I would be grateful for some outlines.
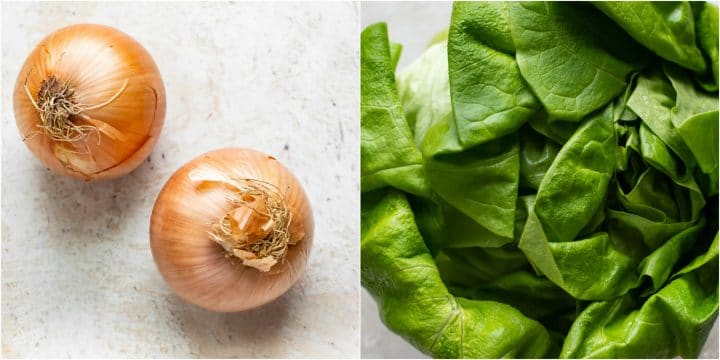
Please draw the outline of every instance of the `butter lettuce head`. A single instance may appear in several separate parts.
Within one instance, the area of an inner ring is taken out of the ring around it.
[[[361,80],[362,284],[378,302],[383,323],[418,349],[434,357],[565,357],[697,357],[718,312],[718,178],[717,7],[702,3],[555,3],[457,2],[447,31],[434,38],[424,53],[405,69],[395,70],[401,47],[389,42],[386,24],[369,25],[361,34]]]

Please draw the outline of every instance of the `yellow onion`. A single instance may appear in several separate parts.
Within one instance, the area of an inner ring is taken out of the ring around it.
[[[313,219],[310,205],[305,193],[297,179],[273,157],[250,149],[228,148],[209,152],[189,162],[174,173],[159,194],[151,217],[150,238],[152,252],[159,271],[175,292],[187,301],[207,309],[220,312],[242,311],[265,304],[286,292],[302,275],[306,266],[313,235]]]
[[[17,125],[23,140],[32,152],[44,165],[57,173],[85,180],[107,179],[127,174],[143,162],[154,146],[163,124],[166,106],[164,85],[157,67],[148,52],[131,37],[111,27],[91,24],[80,24],[66,27],[54,32],[41,41],[27,58],[18,76],[14,90],[14,110]]]

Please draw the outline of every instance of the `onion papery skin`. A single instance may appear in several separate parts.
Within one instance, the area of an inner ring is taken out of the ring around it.
[[[108,26],[92,24],[77,24],[60,29],[50,34],[37,45],[27,58],[18,76],[14,90],[14,112],[18,129],[27,146],[44,165],[56,173],[88,181],[114,178],[127,174],[141,164],[151,152],[162,129],[166,108],[165,90],[160,73],[153,59],[143,46],[126,34]],[[103,132],[90,134],[87,138],[69,143],[61,143],[53,140],[36,126],[42,123],[39,113],[34,107],[25,90],[25,83],[36,102],[42,81],[53,77],[74,87],[77,101],[83,104],[101,104],[114,96],[127,80],[126,87],[115,100],[104,107],[88,110],[84,114],[117,130],[122,136],[113,136]],[[65,149],[76,150],[72,154]]]
[[[157,198],[151,219],[150,238],[152,253],[159,271],[175,293],[188,302],[215,312],[236,312],[258,307],[275,299],[287,291],[304,273],[313,239],[313,219],[311,207],[303,188],[293,174],[272,157],[252,149],[227,148],[209,152],[194,159],[175,172],[167,182]],[[290,245],[284,260],[277,263],[267,273],[244,265],[238,259],[227,256],[226,249],[209,238],[212,224],[233,208],[228,198],[234,195],[231,188],[217,184],[201,184],[190,179],[190,173],[201,168],[212,168],[231,178],[249,178],[269,182],[281,189],[287,189],[285,201],[292,215],[290,226]]]

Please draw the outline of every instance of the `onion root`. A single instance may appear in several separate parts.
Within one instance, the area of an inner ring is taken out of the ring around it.
[[[36,126],[52,140],[58,142],[73,142],[85,139],[92,133],[98,134],[98,144],[100,140],[100,130],[95,125],[77,124],[72,117],[78,117],[87,121],[92,120],[85,112],[89,110],[98,109],[108,105],[120,96],[127,86],[127,79],[115,94],[103,103],[92,105],[84,105],[77,102],[74,88],[67,82],[62,83],[53,75],[42,81],[36,102],[26,84],[24,85],[26,93],[34,107],[38,112],[42,123]]]
[[[284,260],[290,240],[290,232],[291,214],[285,202],[282,192],[273,184],[255,179],[236,179],[230,184],[235,192],[230,199],[233,209],[225,214],[213,225],[213,229],[210,233],[211,238],[225,249],[228,257],[242,259],[243,265],[253,267],[263,272],[267,272],[277,263]]]

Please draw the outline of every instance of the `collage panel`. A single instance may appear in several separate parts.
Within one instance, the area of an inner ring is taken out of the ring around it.
[[[358,3],[166,2],[2,2],[2,358],[359,358],[359,212],[358,29]]]
[[[668,358],[718,358],[718,56],[717,3],[597,2],[366,2],[361,9],[361,170],[362,356],[368,358]]]
[[[720,140],[718,0],[690,2],[359,1],[7,2],[0,3],[0,238],[1,358],[8,358],[611,358],[718,358],[718,252]]]

